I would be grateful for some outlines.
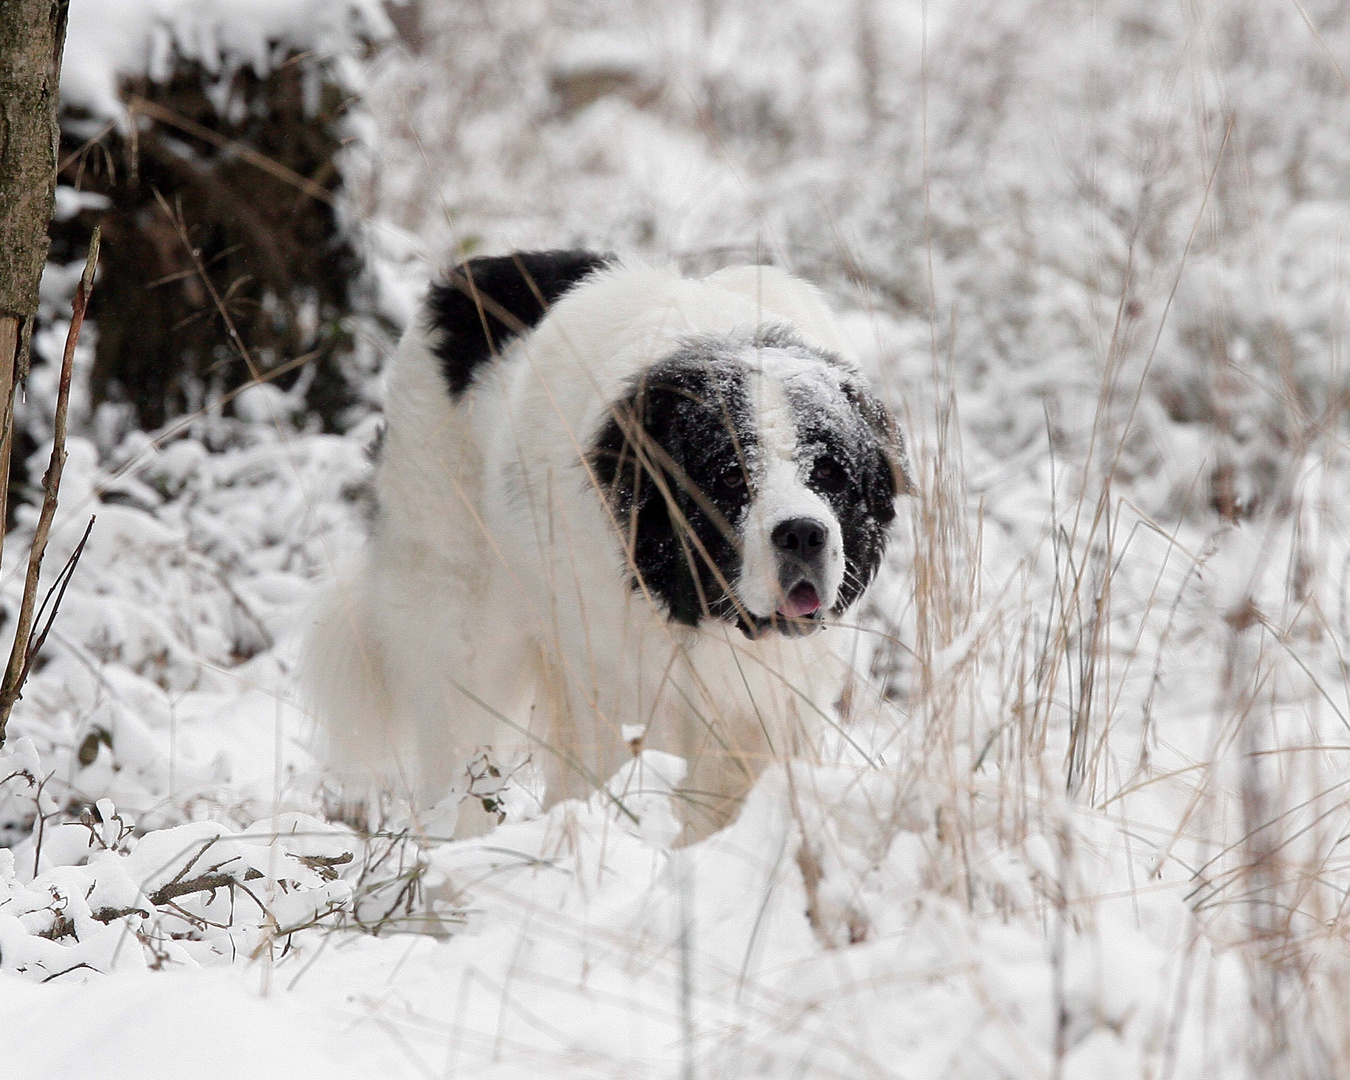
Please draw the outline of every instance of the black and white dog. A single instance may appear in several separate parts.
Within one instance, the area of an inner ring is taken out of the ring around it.
[[[469,260],[431,288],[422,323],[409,330],[387,376],[387,428],[377,482],[378,510],[372,538],[360,564],[341,577],[322,608],[309,648],[309,679],[339,764],[402,785],[424,803],[462,800],[459,835],[483,830],[494,778],[528,756],[542,766],[549,801],[593,791],[622,765],[637,744],[683,756],[690,769],[681,791],[694,835],[725,822],[766,761],[808,751],[836,702],[848,670],[818,631],[856,602],[880,564],[896,499],[910,484],[904,444],[893,417],[862,382],[816,289],[770,266],[737,266],[698,280],[585,252],[553,251]]]

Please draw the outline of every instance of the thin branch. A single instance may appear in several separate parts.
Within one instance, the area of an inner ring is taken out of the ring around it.
[[[42,983],[46,983],[74,971],[81,969],[86,969],[99,974],[98,969],[85,962],[80,962],[70,967],[54,973],[41,980]]]
[[[194,122],[161,105],[141,97],[133,97],[126,105],[134,120],[137,113],[145,115],[209,143],[226,153],[234,155],[274,177],[296,188],[310,197],[330,205],[334,204],[334,195],[316,182],[292,170],[244,143],[229,139],[212,130]]]
[[[42,563],[56,509],[60,482],[66,458],[65,438],[74,356],[97,266],[101,233],[96,225],[91,238],[87,260],[72,306],[72,317],[66,341],[61,370],[55,416],[51,459],[43,480],[44,497],[31,548],[24,592],[8,664],[0,688],[0,745],[3,745],[8,721],[14,705],[19,698],[28,668],[28,651]]]
[[[191,879],[173,880],[147,896],[150,903],[156,907],[166,905],[178,897],[199,892],[214,892],[222,888],[237,886],[243,887],[243,881],[256,880],[263,876],[257,869],[250,868],[245,871],[242,879],[225,872],[208,872]]]
[[[40,630],[35,629],[29,640],[25,653],[24,664],[20,679],[20,686],[25,681],[31,669],[32,662],[41,650],[52,627],[62,600],[89,538],[97,516],[91,516],[80,541],[55,581],[49,588],[35,618],[35,623],[40,622],[50,602],[51,610]]]
[[[100,922],[107,924],[126,916],[135,914],[147,919],[151,917],[149,913],[139,906],[119,907],[104,906],[91,912],[91,917]]]

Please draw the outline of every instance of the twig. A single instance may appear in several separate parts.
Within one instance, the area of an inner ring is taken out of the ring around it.
[[[193,878],[185,878],[184,875],[204,852],[205,848],[169,882],[147,895],[149,902],[156,907],[168,905],[178,897],[201,892],[214,892],[222,888],[240,887],[265,911],[266,907],[243,883],[263,878],[263,874],[255,868],[248,867],[241,877],[214,868]],[[315,870],[323,880],[333,880],[337,875],[333,867],[342,866],[353,859],[351,852],[336,856],[296,856],[299,862]],[[207,847],[216,842],[218,838],[212,838]]]
[[[46,983],[74,971],[81,969],[85,969],[99,973],[98,969],[85,962],[80,962],[70,967],[54,973],[41,980],[42,983]]]
[[[129,915],[139,915],[143,918],[150,918],[149,913],[139,906],[122,907],[118,908],[107,906],[91,911],[91,917],[96,920],[107,924]]]
[[[322,880],[329,881],[336,879],[338,873],[336,868],[350,863],[353,859],[353,853],[347,852],[337,856],[324,856],[320,855],[308,856],[296,856],[297,860],[307,867],[315,871]]]
[[[54,772],[49,774],[37,783],[37,789],[34,795],[34,804],[36,812],[36,834],[33,864],[33,876],[36,878],[40,871],[40,863],[45,833],[45,822],[50,815],[42,813],[42,795],[47,782],[52,779]]]
[[[192,121],[161,105],[141,97],[132,97],[128,103],[128,110],[134,120],[136,114],[143,114],[211,144],[227,154],[232,154],[289,185],[293,186],[310,197],[330,205],[334,204],[334,195],[318,183],[292,170],[244,143],[233,140]]]
[[[20,686],[27,679],[33,661],[42,648],[54,622],[66,590],[82,555],[96,518],[92,514],[83,535],[55,581],[49,588],[38,611],[34,621],[40,621],[51,603],[51,610],[40,630],[35,630],[31,636],[25,652],[24,664],[20,678]]]
[[[157,892],[161,892],[172,887],[185,878],[188,873],[211,847],[220,840],[220,835],[209,838],[203,843],[189,861],[182,866],[171,880]],[[185,853],[187,849],[183,849],[179,854]]]
[[[14,705],[20,696],[29,665],[29,647],[42,562],[56,509],[61,476],[66,459],[65,436],[74,356],[97,266],[101,233],[96,225],[92,235],[85,269],[81,277],[72,306],[72,317],[62,362],[54,422],[52,455],[43,482],[44,497],[30,552],[26,581],[10,657],[0,689],[0,747],[4,742],[7,724]]]
[[[243,881],[259,879],[263,876],[261,872],[253,868],[247,868],[242,879],[224,872],[208,872],[190,879],[172,881],[146,896],[151,904],[157,907],[168,904],[177,897],[199,892],[214,892],[222,888],[237,886],[243,887]]]

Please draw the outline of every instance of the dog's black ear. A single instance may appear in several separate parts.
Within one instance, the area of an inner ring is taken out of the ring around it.
[[[892,413],[869,389],[857,382],[850,381],[844,384],[845,392],[870,432],[876,449],[864,471],[864,485],[869,513],[884,526],[895,518],[894,502],[899,495],[917,495],[904,437]]]
[[[681,547],[671,500],[678,502],[681,492],[665,465],[669,455],[678,449],[674,435],[675,412],[667,388],[650,386],[643,380],[622,399],[614,403],[587,456],[593,480],[607,503],[635,588],[649,590],[666,601],[673,619],[693,625],[698,621],[697,591],[685,559],[680,557]]]
[[[424,308],[434,354],[438,357],[453,398],[466,392],[480,367],[499,354],[508,342],[534,328],[558,298],[590,275],[614,262],[614,256],[579,250],[557,250],[468,259],[449,271],[443,281],[432,285]]]
[[[594,481],[615,514],[621,531],[636,534],[640,527],[661,524],[651,520],[652,510],[664,508],[665,500],[655,498],[659,489],[651,474],[655,466],[650,448],[657,443],[657,433],[651,430],[652,420],[660,421],[660,415],[654,416],[646,386],[639,385],[633,392],[611,405],[607,419],[592,443],[588,458]]]

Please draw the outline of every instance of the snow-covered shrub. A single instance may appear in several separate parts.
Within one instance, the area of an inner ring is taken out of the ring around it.
[[[262,799],[246,816],[271,801],[275,780],[284,786],[311,768],[303,740],[307,722],[293,703],[289,676],[298,617],[307,602],[312,580],[359,543],[369,462],[360,439],[300,433],[289,421],[204,420],[161,447],[141,432],[129,435],[104,467],[90,441],[71,439],[60,506],[45,564],[44,581],[52,579],[71,555],[90,517],[96,518],[50,638],[13,717],[10,735],[32,739],[48,772],[47,796],[76,809],[110,797],[128,821],[178,821],[196,805],[212,805],[220,785],[229,785],[228,805]],[[3,604],[16,612],[23,579],[8,572],[24,560],[37,510],[21,506],[18,527],[7,537]],[[277,392],[278,416],[289,403]]]
[[[347,831],[301,814],[283,814],[238,831],[214,822],[194,822],[141,835],[117,813],[112,800],[102,799],[80,818],[37,828],[24,843],[0,850],[0,970],[42,982],[81,970],[92,972],[229,962],[242,955],[254,958],[290,947],[294,934],[333,923],[350,898],[351,886],[337,875],[352,863],[360,843]],[[16,758],[34,758],[31,743],[0,755],[0,768],[11,768]]]
[[[92,227],[103,228],[102,277],[91,301],[89,405],[103,409],[104,442],[132,427],[154,429],[179,416],[217,404],[229,411],[231,392],[256,377],[276,378],[283,389],[301,383],[305,407],[330,432],[351,425],[368,405],[365,383],[375,363],[371,341],[382,334],[371,284],[364,274],[360,225],[343,208],[343,146],[354,131],[347,113],[359,91],[358,56],[388,30],[378,5],[367,0],[235,5],[199,0],[164,0],[158,3],[94,5],[73,13],[62,94],[61,193],[51,258],[59,266],[82,264]],[[64,305],[57,303],[48,318],[60,323]],[[41,350],[49,360],[59,357],[59,345]],[[122,20],[110,40],[108,19]]]

